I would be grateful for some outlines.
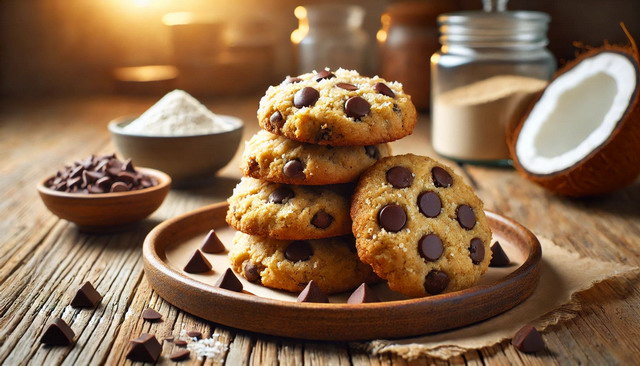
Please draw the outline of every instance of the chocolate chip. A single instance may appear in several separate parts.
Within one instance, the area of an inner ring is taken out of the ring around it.
[[[127,184],[122,182],[116,182],[111,185],[110,192],[124,192],[129,190],[129,188]]]
[[[320,95],[318,91],[311,87],[305,87],[298,91],[294,96],[294,105],[298,108],[313,106],[318,100]]]
[[[169,357],[171,361],[180,361],[185,360],[189,358],[190,352],[189,350],[178,350],[170,355]]]
[[[259,171],[260,166],[255,157],[250,157],[248,163],[248,175],[251,176],[257,175]]]
[[[161,320],[162,318],[162,314],[152,309],[146,308],[148,309],[143,310],[142,315],[142,317],[144,320],[152,322]]]
[[[71,178],[67,180],[66,184],[68,188],[76,186],[74,187],[76,187],[80,185],[81,181],[81,177],[77,177],[75,178]]]
[[[323,70],[321,71],[315,75],[315,81],[319,81],[325,79],[330,79],[335,77],[335,75],[331,72],[327,70]]]
[[[431,172],[435,187],[448,187],[452,185],[453,181],[453,180],[450,174],[444,169],[440,167],[434,167]]]
[[[429,234],[424,236],[419,240],[418,245],[418,251],[422,258],[432,262],[438,260],[442,255],[444,251],[444,247],[442,241],[438,235],[434,234]]]
[[[329,300],[327,296],[317,285],[315,281],[311,280],[307,285],[300,293],[297,299],[297,302],[302,302],[323,303],[329,303]]]
[[[261,278],[260,271],[259,267],[251,261],[247,261],[244,266],[244,271],[245,277],[248,281],[252,282],[256,282],[260,281]]]
[[[123,163],[123,169],[128,172],[133,173],[137,172],[136,171],[130,158]]]
[[[425,289],[429,294],[434,295],[442,293],[446,288],[449,282],[449,276],[444,272],[437,270],[432,270],[426,275],[424,285]]]
[[[293,179],[305,179],[304,168],[305,170],[304,164],[298,159],[294,159],[288,161],[283,168],[283,172],[286,177]]]
[[[350,98],[345,102],[344,107],[346,115],[357,120],[367,115],[370,111],[370,103],[363,98],[358,96],[355,96]]]
[[[485,248],[483,243],[481,239],[477,238],[473,238],[470,243],[469,250],[469,254],[473,264],[480,264],[484,260],[485,254]]]
[[[337,82],[336,87],[347,90],[352,91],[358,90],[358,87],[352,84],[346,83],[338,83]]]
[[[531,353],[538,352],[544,350],[545,346],[544,340],[541,335],[533,326],[529,325],[524,325],[521,329],[517,331],[512,340],[512,345],[517,348],[520,352]]]
[[[282,121],[283,123],[284,119],[282,115],[279,111],[276,111],[272,113],[269,119],[270,122],[272,126],[279,128],[282,126]]]
[[[99,186],[105,190],[108,190],[110,187],[113,181],[113,179],[107,176],[106,176],[97,180],[95,184]]]
[[[467,230],[472,230],[476,223],[476,217],[471,207],[465,204],[458,206],[456,212],[458,221],[461,227],[465,228]]]
[[[69,177],[70,178],[74,178],[81,177],[83,170],[84,172],[84,167],[80,165],[79,165],[70,172]]]
[[[374,85],[374,89],[376,92],[392,98],[395,98],[395,94],[386,84],[378,82]]]
[[[200,331],[192,330],[187,332],[187,336],[193,338],[198,338],[198,339],[202,338],[202,333]]]
[[[93,307],[97,305],[101,301],[102,297],[96,290],[92,284],[88,280],[77,290],[70,304],[73,307]]]
[[[87,187],[88,193],[90,193],[97,194],[106,192],[100,186],[94,185],[90,185]]]
[[[122,171],[117,174],[116,179],[116,180],[127,184],[131,184],[135,182],[136,176],[135,175],[129,172],[126,171]]]
[[[162,347],[154,335],[143,333],[137,338],[131,341],[130,342],[130,349],[125,357],[133,361],[144,362],[156,362],[160,355],[162,350]]]
[[[309,259],[313,253],[312,248],[308,242],[304,241],[294,241],[289,244],[285,250],[285,258],[291,261],[296,262],[301,261],[305,261]]]
[[[292,77],[288,76],[283,82],[283,84],[287,85],[288,84],[298,83],[302,81],[303,80],[297,77]]]
[[[289,200],[295,196],[294,192],[289,188],[285,186],[283,186],[275,190],[269,195],[268,202],[272,203],[281,204],[287,203]]]
[[[377,160],[380,158],[380,153],[378,147],[374,145],[369,145],[371,146],[366,146],[364,147],[365,151],[366,154],[370,157]]]
[[[40,342],[47,345],[56,346],[65,346],[71,344],[75,335],[73,331],[65,321],[59,318],[55,318],[47,327],[40,340]]]
[[[504,251],[500,244],[496,241],[491,247],[492,255],[489,265],[491,267],[504,267],[510,265],[510,259]]]
[[[214,230],[210,230],[204,240],[201,248],[202,252],[211,254],[222,253],[226,250],[226,248],[217,235]]]
[[[321,229],[325,229],[329,227],[333,221],[333,217],[329,214],[327,213],[323,210],[321,210],[314,215],[311,221],[312,225],[316,227]]]
[[[381,227],[386,230],[390,232],[398,232],[405,226],[407,218],[406,214],[404,210],[400,205],[394,204],[388,204],[379,211],[378,218],[378,222]]]
[[[227,269],[214,285],[214,286],[225,289],[237,292],[242,292],[243,288],[242,284],[230,268]]]
[[[188,343],[184,340],[175,340],[174,343],[176,346],[181,347],[186,347]]]
[[[399,106],[398,105],[394,103],[393,106],[392,110],[397,114],[401,114],[401,110]]]
[[[184,267],[184,271],[190,273],[202,273],[211,271],[212,267],[210,263],[202,253],[200,250],[196,250],[189,261]]]
[[[318,142],[321,141],[329,141],[331,138],[331,129],[323,126],[317,135],[316,139]]]
[[[362,283],[350,296],[347,300],[347,304],[359,304],[366,303],[379,302],[380,300],[373,291],[366,283]]]
[[[399,166],[395,166],[386,171],[386,179],[393,187],[398,188],[404,188],[409,187],[412,183],[414,178],[412,172],[408,169],[404,167]]]

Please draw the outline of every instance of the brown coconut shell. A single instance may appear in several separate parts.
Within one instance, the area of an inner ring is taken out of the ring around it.
[[[606,44],[601,47],[589,49],[557,71],[550,83],[563,74],[571,70],[584,60],[605,52],[616,53],[626,56],[636,68],[636,87],[626,111],[607,140],[576,164],[566,169],[554,173],[541,175],[527,171],[521,164],[518,159],[515,148],[520,133],[529,114],[544,92],[540,93],[531,105],[508,142],[510,152],[516,169],[526,178],[553,192],[567,196],[578,197],[603,194],[626,186],[634,182],[640,172],[640,96],[638,92],[640,85],[640,62],[637,48],[634,41],[630,37],[631,45],[626,47]]]

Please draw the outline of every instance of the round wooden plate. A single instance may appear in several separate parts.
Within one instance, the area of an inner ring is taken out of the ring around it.
[[[538,283],[541,252],[539,242],[533,234],[520,224],[492,212],[486,212],[493,234],[493,240],[499,240],[512,261],[512,266],[504,268],[490,268],[477,286],[461,291],[423,298],[408,299],[392,292],[383,284],[373,287],[383,302],[352,305],[344,303],[349,294],[333,295],[329,304],[295,303],[296,295],[265,288],[241,279],[246,292],[238,293],[212,286],[220,275],[228,268],[227,254],[205,254],[215,269],[207,274],[190,274],[181,270],[195,250],[199,248],[206,233],[213,227],[228,248],[232,245],[233,230],[224,222],[228,204],[224,202],[204,207],[161,223],[148,234],[143,245],[144,271],[153,289],[163,298],[180,309],[205,319],[231,327],[267,334],[306,339],[342,341],[408,337],[465,326],[500,314],[512,308],[530,296]]]

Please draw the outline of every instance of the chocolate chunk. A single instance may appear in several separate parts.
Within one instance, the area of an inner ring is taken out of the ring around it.
[[[211,271],[212,267],[210,263],[200,250],[196,250],[189,261],[184,267],[184,271],[190,273],[202,273]]]
[[[378,222],[381,227],[386,230],[390,232],[398,232],[405,226],[407,218],[406,214],[404,210],[400,205],[394,204],[388,204],[379,211],[378,218]]]
[[[325,79],[330,79],[335,77],[335,76],[331,71],[325,70],[323,70],[321,71],[315,75],[315,81],[319,81]]]
[[[285,186],[282,186],[272,192],[269,196],[268,202],[273,203],[280,204],[284,204],[288,202],[289,200],[295,196],[294,192],[289,188]]]
[[[126,356],[127,359],[139,362],[156,362],[161,354],[162,347],[154,335],[143,333],[137,338],[131,341],[130,342],[130,348]]]
[[[430,294],[434,295],[442,293],[446,288],[449,282],[449,276],[444,272],[437,270],[432,270],[426,275],[424,286],[426,291]]]
[[[113,179],[107,176],[105,176],[97,180],[95,184],[100,187],[104,190],[108,190],[113,182]]]
[[[472,230],[476,223],[476,217],[471,207],[463,204],[456,209],[457,219],[460,225],[467,230]]]
[[[189,359],[190,353],[190,351],[188,350],[178,350],[170,355],[170,360],[175,362],[178,361],[182,361],[188,359]]]
[[[311,221],[311,224],[318,228],[323,229],[325,229],[329,227],[333,221],[333,217],[329,214],[327,213],[323,210],[321,210],[314,215]]]
[[[303,80],[297,77],[292,77],[288,76],[283,82],[284,85],[296,83],[298,83],[302,81]]]
[[[298,108],[313,106],[319,98],[320,94],[317,90],[311,87],[305,87],[298,91],[294,96],[294,106]]]
[[[72,178],[68,179],[66,183],[67,187],[76,187],[80,185],[82,177],[77,177],[76,178]]]
[[[116,176],[116,180],[120,182],[123,182],[127,184],[133,184],[136,179],[136,175],[130,172],[124,171],[120,171]]]
[[[152,309],[148,308],[142,312],[142,318],[147,321],[151,321],[151,322],[160,320],[162,319],[162,315],[158,312]]]
[[[117,181],[111,185],[110,192],[124,192],[129,190],[129,188],[127,184],[126,183],[120,182]]]
[[[242,292],[243,288],[242,284],[230,268],[227,268],[223,275],[217,281],[214,286],[232,291],[238,292]]]
[[[297,302],[302,302],[323,303],[329,303],[329,300],[327,296],[317,285],[315,281],[311,280],[307,285],[300,293],[297,299]]]
[[[313,254],[313,250],[310,244],[306,241],[302,241],[294,241],[289,244],[285,250],[285,258],[293,262],[304,261],[308,260]]]
[[[363,98],[358,96],[355,96],[350,98],[345,102],[344,107],[346,115],[357,120],[369,114],[370,110],[370,103]]]
[[[132,159],[127,159],[123,164],[123,169],[126,171],[131,173],[135,173],[136,171],[131,160]]]
[[[521,329],[517,331],[512,340],[512,345],[517,348],[520,352],[531,353],[538,352],[544,350],[545,346],[544,340],[541,335],[533,326],[529,325],[524,325]]]
[[[473,264],[480,264],[484,260],[485,254],[485,248],[483,243],[481,239],[477,238],[473,238],[470,243],[469,250],[469,254]]]
[[[489,265],[491,267],[504,267],[510,265],[510,260],[497,240],[491,247],[492,255]]]
[[[374,145],[369,145],[371,146],[365,146],[365,153],[370,157],[377,160],[380,158],[380,153],[378,148]]]
[[[81,165],[79,165],[72,170],[69,175],[69,178],[76,178],[81,177],[83,172],[84,172],[84,167]]]
[[[179,339],[174,341],[174,345],[178,346],[179,347],[186,347],[188,343],[184,340],[181,340]]]
[[[212,254],[221,253],[225,252],[226,248],[217,235],[214,230],[210,230],[204,240],[201,248],[202,252]]]
[[[431,191],[427,191],[422,193],[418,197],[418,206],[421,213],[427,217],[432,218],[438,217],[442,210],[442,204],[441,200],[439,196],[436,192]]]
[[[440,167],[434,167],[431,172],[434,184],[437,187],[448,187],[452,185],[453,181],[453,180],[450,174],[444,169]]]
[[[289,160],[284,166],[283,171],[284,175],[292,179],[305,179],[304,168],[305,170],[304,164],[298,159]]]
[[[102,173],[85,170],[82,174],[82,185],[85,187],[89,186],[88,185],[93,183],[103,176],[103,174]]]
[[[187,336],[188,336],[192,338],[196,338],[201,339],[202,337],[202,333],[200,331],[192,330],[187,332]]]
[[[258,266],[252,262],[251,261],[247,261],[244,266],[244,271],[245,277],[248,281],[253,282],[257,282],[261,280],[260,270]]]
[[[118,173],[122,171],[122,165],[118,160],[114,159],[113,159],[108,162],[106,169],[106,172],[112,176],[116,176]]]
[[[77,290],[75,295],[72,300],[70,305],[73,307],[93,307],[97,305],[101,301],[102,297],[96,290],[92,284],[88,280]]]
[[[395,94],[386,84],[378,82],[374,86],[374,90],[378,93],[393,98],[395,98]]]
[[[386,171],[386,179],[393,187],[398,188],[404,188],[408,187],[412,184],[414,177],[412,172],[408,169],[404,167],[399,166],[395,166]]]
[[[65,321],[59,318],[55,318],[47,327],[40,340],[40,342],[47,345],[56,346],[63,346],[70,345],[73,341],[75,334],[73,331]]]
[[[424,236],[419,240],[418,245],[418,251],[422,258],[432,262],[438,260],[442,255],[444,251],[444,246],[442,241],[438,235],[434,234],[429,234]]]
[[[336,84],[336,87],[347,90],[352,91],[358,90],[358,87],[352,84],[346,83],[342,83],[342,82]]]
[[[282,126],[282,121],[283,123],[284,119],[282,115],[279,111],[274,111],[276,112],[272,113],[269,119],[271,125],[278,128]]]
[[[347,304],[357,304],[366,303],[379,302],[380,300],[373,291],[366,283],[362,283],[350,296],[347,300]]]

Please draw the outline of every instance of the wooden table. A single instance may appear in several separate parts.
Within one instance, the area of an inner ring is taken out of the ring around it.
[[[215,184],[198,189],[172,191],[160,209],[132,231],[107,235],[82,234],[71,224],[52,215],[37,197],[35,183],[70,162],[93,153],[106,153],[114,150],[105,125],[110,119],[123,115],[140,113],[150,106],[153,100],[119,97],[95,97],[70,99],[4,100],[0,105],[0,294],[0,361],[7,365],[69,365],[130,363],[125,358],[129,340],[144,332],[156,334],[160,338],[179,334],[181,329],[198,329],[206,335],[217,334],[228,346],[228,351],[216,359],[207,359],[204,364],[278,364],[299,365],[471,364],[637,364],[640,356],[640,295],[637,276],[614,279],[600,284],[577,296],[584,308],[574,319],[548,329],[544,334],[549,350],[534,356],[519,353],[507,341],[490,348],[470,352],[450,360],[422,359],[410,362],[391,355],[370,356],[347,344],[312,342],[278,338],[231,329],[199,319],[177,309],[157,296],[146,281],[142,269],[141,244],[148,231],[161,221],[205,205],[227,199],[239,176],[238,156],[221,172]],[[538,234],[552,239],[561,246],[591,257],[640,266],[640,183],[605,197],[582,199],[568,199],[552,195],[520,177],[513,170],[465,166],[461,170],[474,185],[488,208],[517,220]],[[255,114],[259,97],[237,100],[216,100],[207,104],[215,111],[244,118],[247,138],[258,130]],[[77,333],[74,347],[44,348],[38,341],[45,325],[54,317],[63,317]],[[423,115],[413,135],[393,145],[395,154],[408,152],[431,154],[427,119]],[[105,297],[97,309],[77,310],[68,306],[73,290],[89,279]],[[164,314],[163,322],[153,324],[141,321],[140,314],[147,306]],[[174,344],[164,342],[163,355],[171,354]],[[162,357],[158,364],[170,364],[168,357]],[[193,357],[189,364],[202,364]]]

